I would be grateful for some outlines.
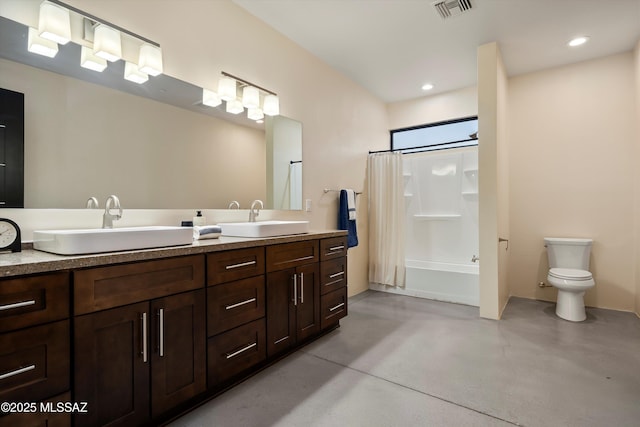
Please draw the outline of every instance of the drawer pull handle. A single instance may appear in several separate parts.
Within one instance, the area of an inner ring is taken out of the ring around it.
[[[142,353],[143,363],[147,363],[148,358],[147,335],[147,314],[148,313],[144,312],[141,315],[141,325],[142,329],[141,333],[142,337]]]
[[[256,298],[252,298],[235,304],[229,305],[224,308],[227,310],[229,310],[240,306],[251,303],[256,301]]]
[[[255,342],[243,348],[232,353],[227,353],[226,355],[226,359],[229,359],[234,357],[256,346],[257,346],[257,342]]]
[[[344,271],[341,271],[341,272],[330,275],[329,278],[333,279],[334,278],[344,275]]]
[[[31,305],[33,305],[37,302],[34,300],[27,300],[29,301],[24,301],[0,306],[0,311],[14,309]]]
[[[250,261],[236,264],[230,265],[228,265],[224,268],[227,270],[235,269],[236,268],[243,267],[256,264],[257,263],[254,259],[253,261]]]
[[[274,346],[276,344],[278,344],[290,338],[288,337],[290,336],[286,336],[274,342]]]
[[[294,306],[297,306],[297,274],[294,274],[293,277],[293,300]]]
[[[341,246],[337,246],[329,248],[329,251],[332,252],[336,251],[340,251],[344,250],[344,245],[339,245]]]
[[[20,368],[10,372],[5,373],[0,375],[0,380],[1,380],[18,375],[22,373],[30,371],[34,369],[35,369],[36,365],[32,363],[32,365],[25,367]]]
[[[164,309],[162,308],[158,310],[159,320],[159,355],[160,357],[164,357]]]
[[[341,303],[336,306],[329,309],[330,312],[332,312],[344,306],[346,304],[342,303]]]
[[[311,256],[307,256],[294,259],[287,261],[290,262],[295,262],[302,261],[315,258],[314,257],[314,255],[309,255]]]

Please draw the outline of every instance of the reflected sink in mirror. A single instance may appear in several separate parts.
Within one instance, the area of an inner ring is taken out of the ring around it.
[[[34,249],[62,255],[74,255],[142,249],[187,245],[193,244],[193,229],[189,227],[157,226],[149,226],[147,227],[129,227],[105,229],[43,230],[34,230],[33,235],[33,243]]]
[[[261,237],[270,237],[300,234],[304,234],[309,232],[309,221],[283,221],[271,220],[269,221],[246,222],[228,223],[217,224],[221,227],[223,236],[248,237],[260,238]]]

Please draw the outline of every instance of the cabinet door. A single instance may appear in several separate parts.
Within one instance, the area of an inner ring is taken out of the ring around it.
[[[75,391],[74,400],[78,402],[88,402],[89,413],[75,416],[75,426],[95,426],[108,424],[112,426],[141,425],[149,419],[149,361],[146,337],[149,318],[149,303],[145,302],[78,317],[75,320]]]
[[[296,305],[294,305],[294,289],[296,285],[293,280],[296,275],[295,269],[288,269],[267,274],[267,353],[269,357],[284,351],[294,345],[296,340],[295,325]]]
[[[151,396],[152,417],[156,417],[166,411],[206,390],[206,362],[205,293],[204,289],[171,296],[152,301],[151,306],[152,319],[151,330],[152,355],[151,360]]]
[[[319,332],[320,328],[320,306],[319,283],[319,265],[316,263],[298,267],[296,271],[297,278],[296,283],[298,287],[296,294],[297,298],[296,311],[296,335],[297,341],[303,340]]]

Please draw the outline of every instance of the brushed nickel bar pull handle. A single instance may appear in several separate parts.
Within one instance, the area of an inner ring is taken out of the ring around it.
[[[284,341],[288,339],[289,337],[290,336],[286,336],[274,342],[274,345]]]
[[[293,279],[293,294],[294,292],[293,298],[294,306],[297,306],[297,274],[294,274]]]
[[[329,278],[333,279],[334,278],[344,275],[344,271],[341,271],[341,272],[330,275]]]
[[[342,303],[341,303],[336,306],[329,309],[330,312],[334,311],[344,306],[346,304]]]
[[[164,309],[160,308],[158,312],[159,318],[159,356],[162,357],[164,356]]]
[[[341,246],[337,246],[329,248],[329,251],[333,252],[334,251],[343,250],[345,246],[343,245],[339,245]]]
[[[235,269],[236,268],[243,267],[256,264],[258,262],[254,260],[252,261],[250,261],[236,264],[230,265],[228,265],[224,268],[227,270]]]
[[[32,363],[32,365],[20,368],[0,375],[0,380],[1,380],[15,376],[25,372],[31,371],[31,370],[35,369],[36,365]]]
[[[305,260],[312,259],[315,257],[312,255],[308,256],[307,256],[294,259],[289,261],[290,262],[304,261]]]
[[[257,346],[257,342],[253,342],[255,343],[250,344],[243,348],[232,353],[227,353],[226,355],[226,359],[229,359],[234,357],[256,346]]]
[[[27,300],[29,301],[24,301],[10,304],[2,305],[0,307],[0,311],[9,310],[27,306],[32,305],[33,305],[37,302],[34,300]]]
[[[0,128],[6,128],[6,125],[2,124],[0,124]]]
[[[300,273],[301,288],[300,293],[300,303],[303,304],[304,302],[304,278],[303,273]]]
[[[147,335],[147,313],[143,312],[141,316],[142,334],[142,351],[143,363],[146,363],[148,359]]]
[[[229,305],[224,308],[227,310],[229,310],[240,306],[251,303],[256,301],[256,298],[252,298],[235,304]]]

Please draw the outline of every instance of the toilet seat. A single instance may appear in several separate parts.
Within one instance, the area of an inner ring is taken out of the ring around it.
[[[591,272],[585,270],[565,268],[551,268],[547,274],[552,277],[565,280],[576,281],[587,281],[593,278]]]

